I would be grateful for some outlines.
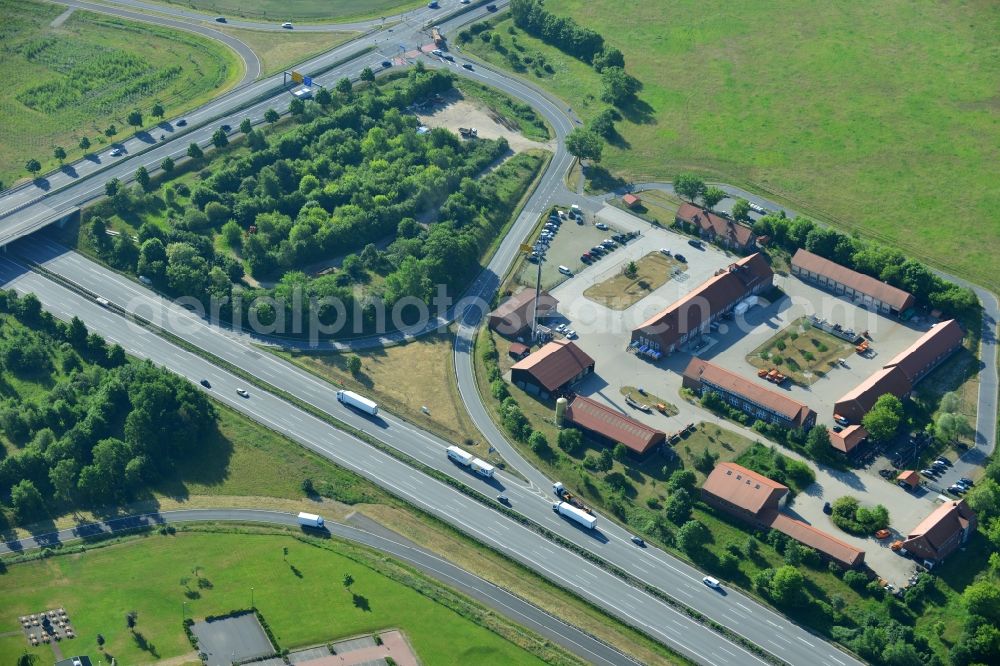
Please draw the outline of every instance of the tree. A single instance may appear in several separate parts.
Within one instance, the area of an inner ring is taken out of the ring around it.
[[[986,520],[1000,515],[1000,484],[991,478],[987,477],[979,481],[977,485],[970,490],[966,496],[966,500],[971,508],[977,513],[980,521],[985,523]]]
[[[44,502],[41,494],[33,482],[24,478],[11,488],[10,501],[11,506],[18,521],[23,524],[34,518],[40,517],[44,508]]]
[[[677,176],[673,183],[674,189],[677,194],[689,201],[693,201],[705,192],[706,186],[703,180],[691,174],[682,173]]]
[[[728,196],[725,191],[717,187],[711,186],[705,189],[701,196],[703,203],[707,209],[711,210],[722,200]]]
[[[914,646],[902,640],[898,640],[888,645],[883,651],[881,656],[882,662],[888,666],[923,666],[926,662],[925,660]]]
[[[280,116],[278,112],[274,108],[270,108],[265,111],[264,116],[264,120],[270,124],[276,123]]]
[[[691,556],[699,551],[708,540],[709,534],[707,529],[703,524],[696,520],[689,520],[681,526],[676,535],[676,541],[677,545],[682,551]]]
[[[824,427],[813,427],[806,436],[806,450],[813,459],[821,460],[826,458],[831,450],[831,445],[829,431]]]
[[[638,264],[634,261],[630,261],[623,270],[625,276],[634,279],[638,274]]]
[[[175,165],[174,161],[171,157],[167,156],[163,160],[160,165],[162,170],[167,173],[171,173]]]
[[[250,118],[244,118],[241,122],[240,127],[240,131],[244,134],[249,134],[252,129],[252,123]]]
[[[109,138],[115,136],[118,132],[117,128],[115,124],[110,124],[104,131],[105,136]]]
[[[607,67],[613,67],[624,68],[625,63],[623,54],[619,49],[606,46],[603,51],[596,55],[593,60],[593,66],[596,71],[600,72]]]
[[[711,453],[706,447],[702,453],[695,458],[693,464],[696,469],[706,474],[710,473],[714,467],[717,459],[717,455]]]
[[[295,116],[303,114],[305,110],[305,101],[301,99],[297,98],[293,98],[289,104],[289,111],[292,116]]]
[[[121,181],[117,178],[113,178],[105,183],[105,190],[106,196],[111,197],[115,196],[119,192],[121,185]]]
[[[315,99],[317,103],[324,107],[329,106],[332,102],[333,98],[329,90],[325,87],[321,87],[317,92],[315,96]]]
[[[212,138],[212,142],[216,149],[220,149],[228,145],[228,137],[225,131],[220,128],[213,133]]]
[[[598,163],[601,159],[603,147],[603,142],[599,135],[592,131],[580,128],[576,128],[567,135],[565,142],[567,150],[576,157],[582,160],[588,159]]]
[[[541,431],[533,430],[528,439],[528,443],[534,453],[540,457],[548,457],[551,453],[551,448],[545,436]]]
[[[776,603],[787,606],[798,606],[803,604],[807,599],[804,589],[805,581],[803,574],[795,567],[787,564],[776,569],[771,580],[770,591],[772,597]]]
[[[971,437],[975,431],[969,423],[967,418],[963,414],[946,412],[938,415],[934,425],[935,434],[941,441],[951,443],[963,437]]]
[[[678,525],[683,525],[689,520],[693,506],[693,501],[688,491],[683,488],[680,488],[672,492],[666,503],[664,508],[665,514],[670,521]]]
[[[374,82],[375,78],[375,75],[373,71],[370,67],[365,67],[360,74],[360,80],[367,82]]]
[[[152,106],[150,113],[153,117],[158,118],[163,118],[165,114],[164,108],[161,103],[157,102]]]
[[[337,81],[335,88],[337,92],[341,94],[346,95],[352,92],[353,87],[350,80],[346,76]]]
[[[88,332],[85,324],[80,318],[74,315],[68,326],[66,334],[66,339],[74,349],[79,350],[84,349]]]
[[[668,480],[667,485],[671,492],[683,489],[689,491],[695,488],[697,479],[693,471],[681,469],[673,472]]]
[[[1000,622],[1000,588],[991,581],[987,580],[981,580],[966,587],[962,595],[964,602],[969,613],[983,617],[995,623]]]
[[[616,132],[614,124],[619,117],[617,112],[612,108],[606,108],[593,118],[590,124],[590,129],[597,134],[606,139],[611,139],[615,137]]]
[[[128,113],[127,120],[128,124],[135,127],[140,127],[143,123],[143,117],[141,112],[137,109],[134,109]]]
[[[601,73],[602,88],[601,97],[602,101],[618,106],[622,106],[631,101],[640,88],[639,81],[627,73],[620,67],[605,67]]]
[[[347,365],[348,369],[352,375],[356,377],[360,374],[362,367],[362,361],[360,357],[356,354],[351,354],[347,360]]]
[[[66,158],[67,154],[64,148],[60,146],[54,148],[53,154],[60,164],[62,164]]]
[[[41,165],[38,160],[34,159],[29,159],[25,165],[25,170],[34,176],[41,170]]]
[[[189,145],[187,151],[187,156],[193,159],[198,159],[203,158],[204,154],[202,150],[197,143],[193,142]]]
[[[228,246],[233,249],[237,249],[240,248],[242,241],[242,230],[238,223],[233,220],[229,220],[222,226],[221,231],[222,236]]]
[[[627,457],[628,451],[627,447],[621,443],[617,443],[614,447],[612,453],[613,458],[620,462],[624,462]]]
[[[135,176],[136,181],[144,191],[149,191],[151,180],[147,170],[144,166],[140,166],[137,170]]]
[[[861,423],[875,442],[886,442],[894,436],[902,420],[903,414],[903,406],[899,398],[891,394],[884,394],[878,398],[871,410],[863,418]]]
[[[90,139],[85,136],[80,139],[79,145],[80,149],[84,150],[88,150],[91,145]]]
[[[738,221],[750,221],[750,208],[749,201],[743,198],[738,198],[734,203],[732,209],[732,217]]]
[[[559,432],[557,443],[560,449],[572,456],[579,455],[583,448],[583,441],[581,432],[574,428],[565,428]]]

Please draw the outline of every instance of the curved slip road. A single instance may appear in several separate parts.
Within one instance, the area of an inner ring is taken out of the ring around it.
[[[505,590],[421,548],[355,527],[326,521],[326,533],[378,550],[410,565],[442,583],[459,591],[515,622],[528,628],[591,663],[609,666],[634,666],[637,662],[603,642],[551,615]],[[56,546],[72,541],[121,531],[153,527],[159,525],[192,522],[254,522],[298,528],[297,516],[289,513],[260,510],[219,508],[215,509],[181,510],[132,515],[78,526],[17,541],[0,542],[0,555]],[[310,535],[322,534],[310,530]]]

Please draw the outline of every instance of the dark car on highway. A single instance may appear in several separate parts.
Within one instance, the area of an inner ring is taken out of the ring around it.
[[[176,125],[182,127],[187,125],[187,120],[182,118],[183,119],[179,119],[176,123]]]
[[[473,70],[473,65],[470,63],[465,63],[461,66],[464,68],[471,71]]]

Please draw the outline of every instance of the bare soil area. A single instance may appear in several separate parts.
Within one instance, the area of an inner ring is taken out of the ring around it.
[[[431,128],[444,127],[458,134],[459,127],[478,129],[478,137],[485,139],[497,139],[502,137],[506,139],[512,151],[519,152],[533,148],[537,148],[554,151],[556,147],[552,141],[543,143],[527,139],[519,132],[514,124],[483,106],[473,101],[463,98],[458,92],[445,96],[444,103],[432,107],[429,113],[417,113],[421,123]]]

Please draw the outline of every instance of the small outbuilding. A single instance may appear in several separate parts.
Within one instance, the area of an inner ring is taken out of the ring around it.
[[[516,360],[522,359],[529,354],[530,348],[524,344],[515,342],[511,344],[507,355]]]
[[[829,434],[831,446],[842,453],[849,454],[862,443],[863,443],[868,436],[868,432],[860,424],[854,424],[845,428],[840,432],[829,431]]]
[[[635,208],[641,204],[641,198],[631,193],[627,193],[622,198],[622,202],[626,207],[631,209]]]
[[[595,363],[593,359],[571,341],[564,339],[550,342],[513,365],[511,371],[511,382],[528,393],[547,398],[555,393],[563,391],[570,385],[594,371]]]
[[[904,470],[897,476],[896,481],[902,486],[912,490],[920,486],[920,476],[915,470]]]

